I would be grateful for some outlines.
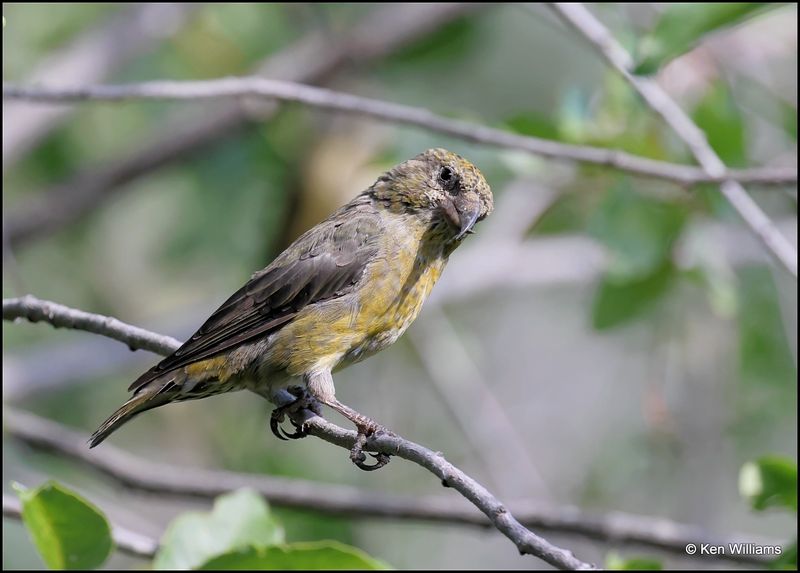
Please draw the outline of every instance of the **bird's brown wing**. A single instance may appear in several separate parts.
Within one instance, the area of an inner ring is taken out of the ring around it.
[[[131,384],[128,391],[136,391],[164,373],[213,356],[247,341],[274,331],[291,320],[300,310],[308,305],[345,295],[355,288],[368,262],[373,259],[378,249],[378,237],[382,229],[379,216],[371,205],[362,200],[356,200],[301,236],[266,268],[258,273],[214,312],[193,336],[174,352]]]

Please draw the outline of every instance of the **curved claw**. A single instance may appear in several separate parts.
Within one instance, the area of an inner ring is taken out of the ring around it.
[[[273,434],[278,438],[282,440],[288,439],[282,435],[280,425],[284,420],[284,416],[280,408],[273,410],[270,421],[270,428]]]
[[[371,465],[364,463],[365,459],[362,452],[362,459],[358,460],[353,460],[354,464],[360,469],[366,471],[373,471],[381,468],[388,464],[390,460],[390,455],[382,453],[374,454],[369,454],[377,461]]]
[[[282,440],[299,439],[309,435],[304,425],[299,425],[292,422],[295,428],[294,433],[289,433],[280,426],[285,421],[285,406],[274,410],[271,416],[270,423],[270,428],[273,434],[278,438]]]
[[[305,425],[298,425],[293,423],[295,430],[293,433],[288,433],[281,428],[282,433],[283,431],[284,439],[300,439],[306,437],[308,434]]]
[[[390,456],[384,453],[370,454],[376,461],[373,465],[365,464],[366,458],[363,448],[367,440],[366,434],[359,432],[356,440],[351,450],[350,455],[351,461],[360,469],[366,471],[373,471],[381,468],[388,464],[390,460]]]

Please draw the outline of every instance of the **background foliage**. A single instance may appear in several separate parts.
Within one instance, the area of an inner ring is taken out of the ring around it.
[[[535,269],[519,269],[530,285],[505,275],[468,300],[444,300],[438,318],[425,314],[392,349],[336,376],[339,397],[407,437],[439,450],[506,499],[527,499],[662,516],[725,532],[741,531],[787,541],[796,538],[797,283],[771,263],[712,185],[685,190],[665,182],[475,145],[428,132],[283,105],[277,115],[122,187],[93,211],[61,231],[4,250],[3,295],[36,295],[182,337],[292,239],[364,188],[384,169],[431,146],[448,147],[479,165],[495,191],[497,211],[459,251],[437,289],[447,290],[451,272],[468,281],[485,270],[454,265],[480,246],[509,249],[508,228],[524,227],[523,245],[537,254]],[[68,461],[32,452],[4,437],[3,486],[8,493],[14,480],[32,488],[55,476],[61,482],[23,491],[25,524],[3,520],[3,567],[140,567],[142,563],[111,551],[106,518],[80,496],[107,510],[113,521],[163,540],[155,568],[274,564],[313,568],[319,563],[382,568],[533,567],[492,532],[407,522],[371,522],[268,507],[245,491],[219,499],[214,509],[120,490]],[[396,53],[363,65],[345,65],[327,80],[329,86],[560,141],[620,149],[646,157],[689,163],[689,153],[619,77],[544,8],[504,5],[472,10]],[[637,56],[638,71],[656,76],[690,113],[728,166],[796,165],[797,19],[796,5],[639,5],[592,7]],[[311,439],[285,445],[268,436],[268,404],[235,394],[151,411],[114,436],[115,444],[157,461],[354,484],[381,491],[432,492],[431,477],[399,462],[373,476],[356,472],[341,451]],[[376,6],[344,4],[206,4],[195,7],[183,22],[105,78],[107,82],[206,78],[249,73],[260,61],[314,31],[326,34],[332,44]],[[90,431],[124,398],[124,386],[155,359],[85,334],[3,323],[4,401]],[[4,167],[4,225],[48,186],[106,166],[142,147],[178,119],[201,118],[218,108],[208,104],[134,102],[123,105],[80,105],[32,151]],[[3,81],[25,81],[48,60],[131,8],[108,4],[41,5],[4,3]],[[683,559],[556,536],[554,541],[597,563],[617,568],[698,564]],[[495,427],[472,398],[488,393],[499,402],[528,451],[476,449]],[[796,189],[748,188],[782,230],[796,243]],[[471,358],[467,378],[429,362],[451,364],[459,349]],[[91,525],[95,544],[74,537],[69,517]],[[425,335],[440,320],[448,320],[445,341]],[[542,204],[541,213],[526,220],[519,205]],[[4,107],[4,125],[16,118]]]

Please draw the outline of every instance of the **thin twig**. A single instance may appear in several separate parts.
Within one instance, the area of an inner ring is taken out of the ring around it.
[[[254,123],[267,121],[279,108],[274,105],[247,106],[251,102],[232,101],[187,120],[180,112],[164,121],[164,127],[160,133],[123,157],[106,162],[102,167],[88,169],[65,183],[54,185],[8,211],[5,221],[8,240],[15,246],[54,233],[91,212],[117,192],[123,192],[133,188],[127,184],[168,165],[178,162],[212,145],[216,145]],[[439,29],[444,25],[469,12],[482,8],[481,4],[449,3],[388,5],[371,10],[353,26],[334,37],[314,31],[261,62],[254,70],[253,75],[317,84],[329,81],[340,69],[369,63],[386,56]]]
[[[157,551],[159,546],[158,542],[155,540],[112,523],[111,526],[113,539],[117,549],[121,552],[139,558],[152,559]],[[11,519],[22,520],[22,513],[21,502],[16,498],[10,495],[3,494],[3,516]]]
[[[797,277],[797,250],[780,232],[758,205],[747,193],[740,183],[734,180],[728,169],[708,142],[705,134],[656,81],[648,77],[636,76],[629,72],[634,61],[630,55],[611,33],[582,3],[551,3],[552,7],[561,18],[590,42],[607,62],[624,76],[628,82],[640,95],[651,109],[658,113],[688,147],[707,175],[720,181],[720,191],[749,227],[793,277]]]
[[[31,447],[69,457],[113,479],[124,486],[142,492],[180,497],[210,499],[240,488],[249,488],[257,492],[273,505],[347,517],[395,519],[484,527],[492,525],[487,518],[465,502],[455,504],[448,496],[410,496],[380,493],[352,487],[326,484],[299,479],[208,470],[179,468],[146,460],[107,444],[102,448],[90,451],[85,447],[88,437],[60,424],[29,413],[7,408],[3,412],[5,430],[9,436]],[[519,521],[526,526],[555,533],[580,535],[590,539],[618,544],[632,544],[655,548],[686,556],[685,548],[688,543],[708,543],[725,546],[729,543],[776,543],[737,535],[725,538],[709,533],[698,527],[663,519],[616,512],[605,514],[586,513],[572,506],[553,506],[522,500],[511,504]],[[756,556],[730,554],[719,558],[748,563],[761,563]]]
[[[486,515],[494,525],[500,531],[514,543],[522,554],[531,554],[560,569],[592,569],[592,565],[576,558],[568,551],[555,546],[523,527],[490,492],[463,472],[445,460],[443,456],[396,435],[381,435],[371,438],[365,447],[368,451],[389,453],[413,462],[427,469],[439,477],[444,484],[455,489]],[[3,299],[3,320],[34,317],[38,320],[45,320],[55,325],[87,330],[122,341],[132,347],[145,347],[160,350],[162,354],[168,354],[179,346],[179,342],[168,343],[169,338],[126,324],[112,318],[92,314],[28,296],[20,299]],[[317,416],[305,420],[311,434],[331,443],[350,449],[355,441],[357,433],[345,430]],[[144,340],[149,333],[149,342]]]
[[[57,328],[63,328],[83,330],[111,338],[127,344],[132,350],[142,349],[161,354],[168,354],[180,346],[180,342],[170,336],[158,335],[151,332],[122,322],[112,317],[89,313],[27,295],[19,298],[3,299],[3,320],[25,319],[31,322],[45,321]]]
[[[144,3],[121,9],[98,27],[80,34],[70,44],[62,46],[46,57],[38,67],[26,75],[25,82],[36,83],[44,81],[72,81],[87,83],[102,81],[128,62],[146,52],[154,50],[187,21],[200,5],[188,3]],[[47,135],[65,120],[72,110],[55,108],[47,110],[32,110],[20,104],[3,104],[3,171],[7,169],[40,143]],[[18,20],[10,19],[9,26],[23,27],[27,25],[23,19]]]
[[[467,504],[458,504],[443,496],[408,496],[377,493],[350,487],[329,485],[304,480],[196,469],[178,468],[145,460],[107,444],[96,450],[86,448],[87,437],[57,423],[31,414],[6,408],[3,413],[5,431],[11,436],[31,446],[60,454],[84,463],[127,487],[146,492],[178,496],[211,499],[226,492],[245,487],[255,490],[275,505],[355,517],[404,519],[478,526],[490,526],[489,520]],[[553,507],[528,501],[520,501],[512,505],[521,524],[550,532],[582,535],[591,539],[623,544],[634,544],[656,548],[685,556],[685,548],[688,543],[710,543],[716,545],[731,543],[775,543],[767,540],[747,539],[740,535],[723,537],[709,533],[698,527],[664,519],[621,513],[591,514],[570,506]],[[113,327],[113,339],[127,343],[141,339],[141,329],[116,321]],[[317,421],[324,432],[331,428],[332,434],[319,437],[342,445],[355,435]],[[758,556],[727,554],[718,558],[745,563],[764,563]],[[44,308],[66,308],[41,301]],[[167,353],[175,345],[165,345],[160,352]],[[164,337],[151,333],[154,343]],[[441,457],[430,452],[438,462],[446,464]],[[33,304],[36,299],[25,297],[26,304]],[[21,305],[14,303],[10,308],[19,309]],[[104,317],[94,314],[100,323]]]
[[[471,122],[446,118],[425,109],[345,93],[298,83],[255,77],[231,77],[204,81],[156,81],[134,84],[67,87],[24,86],[3,83],[3,99],[16,99],[39,103],[68,103],[86,101],[118,102],[141,99],[194,101],[253,97],[300,103],[317,108],[361,115],[389,122],[409,125],[445,134],[468,141],[524,151],[542,157],[588,163],[611,167],[632,173],[670,181],[685,185],[713,182],[723,182],[732,177],[743,174],[748,181],[753,179],[753,172],[737,174],[725,171],[717,172],[642,157],[615,150],[567,144],[529,136],[520,135]],[[757,173],[759,177],[768,174],[763,183],[776,183],[797,182],[797,169],[761,170]]]

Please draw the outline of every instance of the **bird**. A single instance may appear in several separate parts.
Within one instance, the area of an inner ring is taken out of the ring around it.
[[[88,442],[92,449],[130,419],[143,412],[173,402],[198,399],[232,391],[249,390],[276,404],[270,423],[273,434],[282,439],[304,437],[304,425],[295,423],[292,415],[304,408],[320,414],[320,404],[331,408],[355,424],[358,436],[349,457],[360,469],[373,470],[389,462],[388,454],[376,454],[374,464],[368,464],[362,449],[368,437],[387,429],[336,399],[333,373],[363,360],[392,345],[415,320],[454,250],[493,209],[493,194],[481,171],[462,156],[439,147],[423,152],[380,175],[373,184],[327,218],[300,236],[265,268],[253,274],[248,282],[227,299],[182,346],[137,378],[128,389],[133,395],[98,427]],[[288,414],[296,429],[287,433],[280,425]]]

